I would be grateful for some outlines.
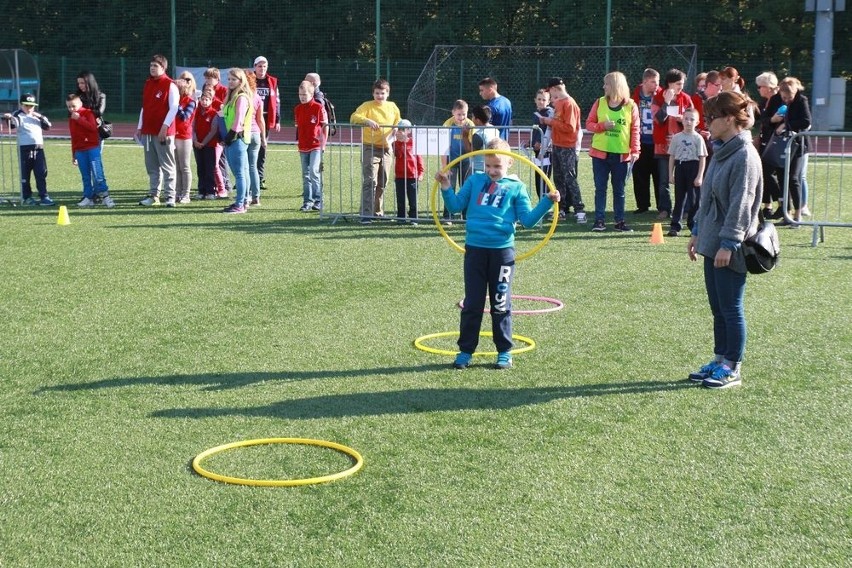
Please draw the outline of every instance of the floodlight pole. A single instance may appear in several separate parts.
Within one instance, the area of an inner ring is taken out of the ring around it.
[[[176,0],[170,0],[170,12],[171,34],[171,56],[172,74],[175,74],[174,70],[177,66],[176,33]]]
[[[605,48],[606,46],[605,55],[605,72],[609,74],[610,68],[610,57],[611,35],[612,2],[612,0],[607,0],[606,15],[606,27]]]
[[[812,105],[813,118],[812,123],[814,130],[828,130],[830,124],[829,110],[832,60],[833,52],[833,34],[834,12],[845,11],[845,0],[806,0],[805,12],[815,12],[814,55],[812,97],[811,101]]]
[[[375,9],[375,17],[376,23],[375,34],[376,38],[375,57],[375,75],[377,80],[381,75],[381,26],[380,22],[381,6],[381,0],[376,0]]]

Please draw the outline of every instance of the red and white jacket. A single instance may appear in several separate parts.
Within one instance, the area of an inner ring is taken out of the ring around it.
[[[682,91],[675,96],[669,104],[666,103],[663,97],[665,91],[661,89],[652,100],[651,112],[654,119],[653,136],[655,147],[655,155],[668,155],[668,146],[673,135],[682,131],[683,127],[679,119],[667,114],[667,107],[677,107],[677,114],[682,116],[684,110],[693,107],[692,99],[688,94]]]
[[[174,136],[176,129],[174,118],[177,112],[179,97],[177,87],[168,75],[164,74],[158,77],[149,76],[144,85],[139,127],[143,135],[158,135],[162,126],[169,120],[167,136]],[[175,101],[172,106],[171,100]]]

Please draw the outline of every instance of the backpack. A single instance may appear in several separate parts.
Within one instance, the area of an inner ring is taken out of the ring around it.
[[[328,121],[329,129],[329,136],[334,136],[337,134],[338,130],[334,105],[327,96],[323,96],[323,105],[326,112]]]

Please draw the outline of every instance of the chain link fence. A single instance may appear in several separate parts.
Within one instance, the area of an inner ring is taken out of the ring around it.
[[[100,87],[107,96],[107,114],[138,115],[144,81],[147,77],[150,56],[143,58],[115,57],[87,57],[83,58],[41,55],[36,57],[41,78],[40,107],[46,111],[64,111],[66,95],[76,89],[76,76],[84,70],[93,72]],[[372,84],[375,79],[375,62],[364,59],[341,60],[337,59],[296,59],[276,60],[269,57],[269,73],[278,78],[283,117],[285,121],[292,116],[291,110],[298,102],[297,90],[306,73],[315,72],[322,76],[322,89],[336,105],[338,121],[347,121],[351,113],[359,104],[372,98]],[[423,68],[423,60],[398,61],[389,59],[383,61],[382,73],[392,84],[391,98],[405,111],[405,99]],[[231,67],[252,68],[253,58],[222,57],[217,59],[179,58],[176,67],[217,67],[224,72]],[[168,75],[175,77],[174,65],[169,62]]]
[[[516,109],[531,107],[536,90],[545,86],[550,76],[562,76],[568,91],[585,112],[591,107],[593,102],[603,94],[602,83],[604,76],[611,68],[623,72],[632,86],[639,83],[645,68],[653,67],[663,75],[673,66],[687,73],[686,90],[691,92],[692,81],[697,73],[697,45],[666,45],[599,47],[534,47],[442,45],[436,46],[411,91],[408,101],[409,118],[416,124],[438,124],[450,116],[453,101],[459,98],[478,102],[478,82],[485,77],[493,77],[498,83],[498,91],[512,101]]]

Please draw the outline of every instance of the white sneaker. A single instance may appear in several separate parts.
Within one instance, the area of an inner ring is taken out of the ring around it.
[[[102,199],[102,204],[108,208],[112,208],[115,207],[115,203],[113,199],[109,196],[104,196]]]
[[[812,214],[807,205],[803,205],[800,211],[801,215],[801,216],[808,217],[812,216]]]
[[[155,206],[160,205],[160,201],[158,197],[154,196],[150,196],[143,199],[139,202],[139,205],[146,206]]]
[[[585,224],[587,221],[585,212],[577,212],[576,215],[576,222],[579,224]]]
[[[76,205],[79,207],[83,208],[88,207],[92,207],[94,206],[94,202],[92,199],[88,198],[84,198]]]
[[[178,203],[183,204],[187,204],[191,203],[191,200],[189,196],[187,195],[180,197],[180,200],[179,198]]]
[[[176,206],[176,203],[174,198],[171,198],[166,200],[165,205],[166,207],[173,208]]]

